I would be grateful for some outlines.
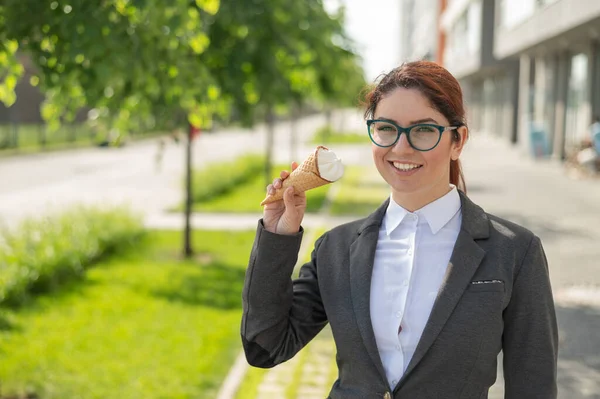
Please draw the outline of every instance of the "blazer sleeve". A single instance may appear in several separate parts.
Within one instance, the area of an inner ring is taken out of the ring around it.
[[[317,277],[317,252],[324,237],[318,238],[311,256],[311,260],[302,266],[298,278],[293,281],[291,277],[297,260],[303,232],[303,229],[296,235],[290,236],[274,234],[264,229],[260,220],[252,250],[243,288],[243,312],[241,330],[241,336],[247,362],[256,367],[269,368],[290,359],[324,328],[327,323],[327,319],[321,297]]]
[[[512,296],[504,312],[504,328],[503,339],[505,391],[505,399],[557,399],[557,375],[558,331],[546,257],[539,238],[534,236],[531,241],[513,282]]]

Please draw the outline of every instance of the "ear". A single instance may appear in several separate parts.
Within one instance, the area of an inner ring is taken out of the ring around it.
[[[459,136],[459,140],[453,140],[451,150],[451,160],[458,160],[461,154],[465,144],[468,139],[469,134],[467,126],[461,126],[455,131]]]

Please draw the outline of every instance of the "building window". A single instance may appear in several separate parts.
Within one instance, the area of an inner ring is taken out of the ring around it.
[[[517,25],[531,17],[535,12],[558,1],[559,0],[501,0],[500,5],[500,23],[502,27],[509,29]]]
[[[501,16],[501,25],[505,28],[512,28],[530,17],[535,12],[537,0],[502,0],[500,8]]]
[[[482,16],[482,6],[481,1],[473,1],[469,6],[458,18],[451,28],[448,35],[445,57],[451,70],[457,65],[465,62],[465,58],[470,58],[477,57],[481,44]]]

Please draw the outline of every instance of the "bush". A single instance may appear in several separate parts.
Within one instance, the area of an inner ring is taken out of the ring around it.
[[[264,158],[259,155],[248,155],[239,158],[233,162],[224,162],[214,164],[194,173],[193,196],[193,202],[202,202],[227,193],[234,189],[238,185],[245,182],[253,177],[258,173],[261,173],[264,167]]]
[[[142,219],[126,208],[115,208],[107,210],[88,207],[80,207],[63,213],[50,216],[44,219],[27,219],[15,229],[0,231],[0,304],[20,304],[32,294],[49,290],[57,286],[66,279],[82,275],[87,267],[102,256],[126,246],[139,237],[143,231]]]

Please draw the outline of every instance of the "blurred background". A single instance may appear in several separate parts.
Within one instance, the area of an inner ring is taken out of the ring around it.
[[[370,214],[390,193],[372,164],[370,144],[359,103],[364,90],[382,74],[406,61],[425,59],[440,63],[458,78],[464,91],[471,137],[463,157],[468,195],[487,211],[523,225],[541,237],[548,258],[560,330],[559,399],[600,398],[600,162],[600,1],[594,0],[270,0],[101,0],[3,0],[0,4],[0,399],[143,398],[324,398],[337,377],[335,346],[327,328],[292,360],[267,371],[248,367],[240,351],[241,289],[266,184],[293,160],[301,161],[318,145],[327,145],[341,157],[347,169],[342,181],[310,191],[299,265],[307,260],[315,239],[333,226]],[[489,398],[503,398],[501,369]]]

